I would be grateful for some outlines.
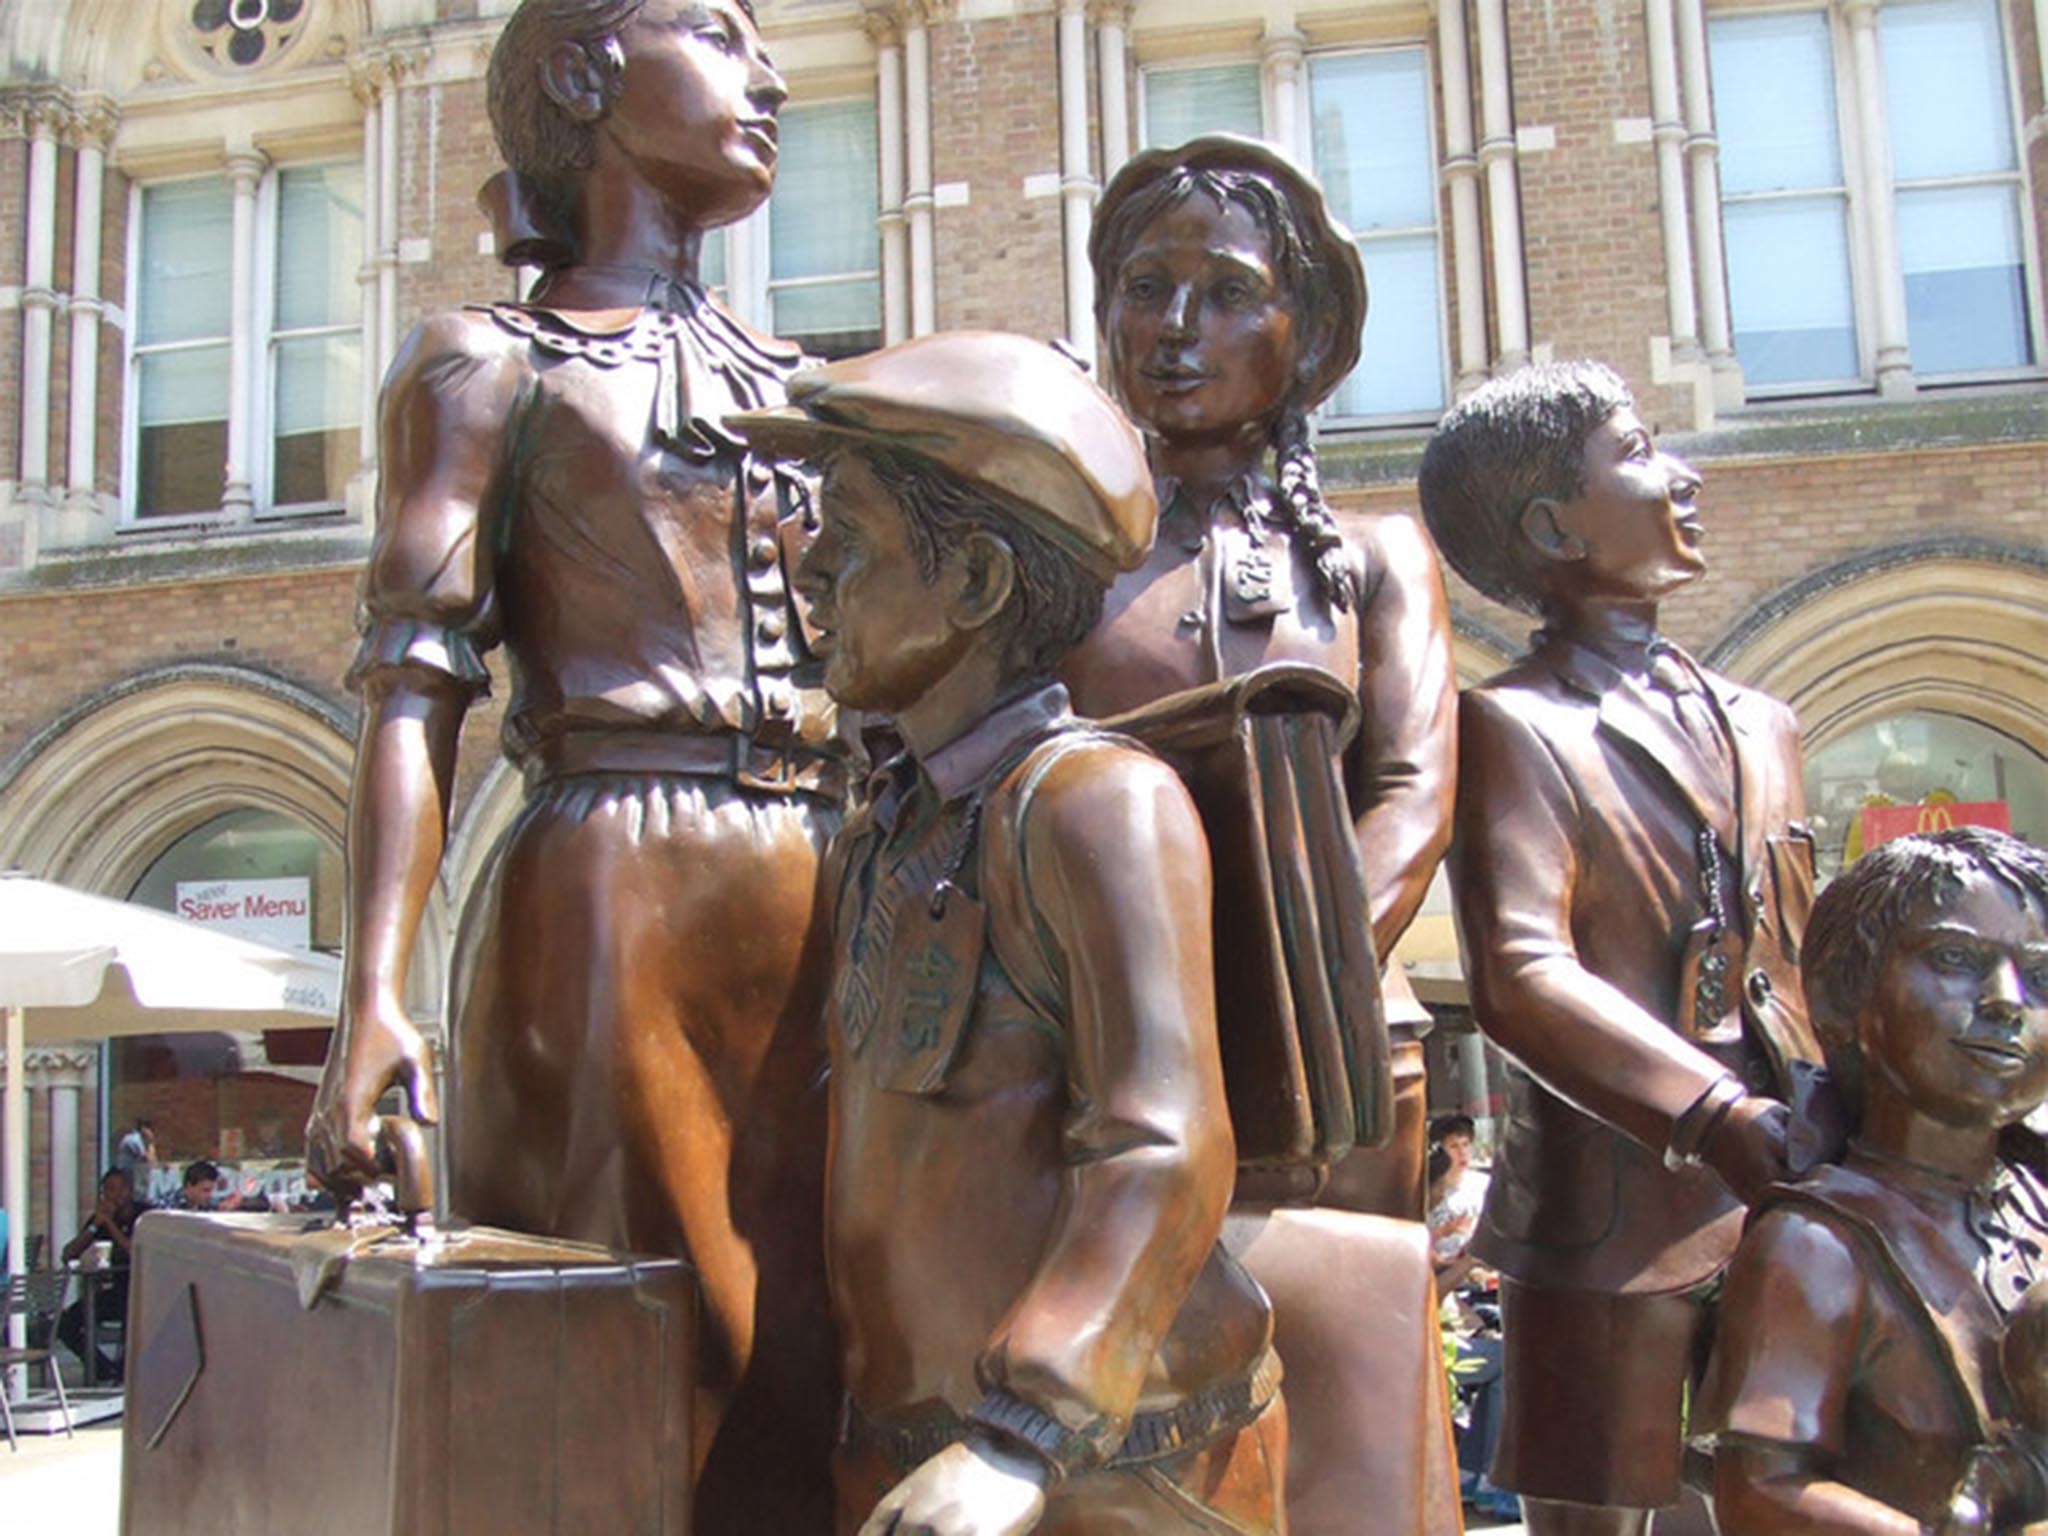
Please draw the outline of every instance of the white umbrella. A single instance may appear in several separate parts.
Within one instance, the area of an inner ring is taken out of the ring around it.
[[[24,1268],[27,1221],[27,1149],[24,1056],[26,1044],[136,1034],[221,1029],[229,1012],[240,1029],[307,1027],[310,1020],[334,1020],[339,996],[339,961],[325,954],[288,952],[200,927],[159,911],[73,890],[15,872],[0,872],[0,1008],[6,1015],[5,1200],[8,1216],[7,1268],[18,1273]]]

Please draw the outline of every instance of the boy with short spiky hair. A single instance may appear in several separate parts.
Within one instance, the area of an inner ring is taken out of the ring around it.
[[[1457,826],[1449,863],[1478,1024],[1513,1059],[1506,1130],[1473,1254],[1502,1271],[1509,1399],[1493,1481],[1522,1495],[1533,1533],[1638,1532],[1679,1496],[1681,1403],[1713,1288],[1739,1237],[1743,1202],[1783,1173],[1789,1063],[1817,1057],[1792,959],[1811,895],[1811,850],[1795,820],[1803,812],[1798,731],[1785,706],[1708,673],[1658,634],[1658,604],[1704,572],[1697,472],[1657,448],[1618,376],[1594,363],[1529,367],[1486,385],[1448,414],[1426,451],[1420,482],[1424,515],[1445,558],[1482,593],[1543,620],[1527,658],[1462,698]]]

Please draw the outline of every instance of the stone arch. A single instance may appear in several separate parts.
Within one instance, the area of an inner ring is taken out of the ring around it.
[[[79,889],[125,898],[152,863],[179,838],[226,811],[252,807],[288,814],[339,850],[344,848],[354,747],[352,714],[301,685],[255,669],[213,664],[177,664],[145,671],[87,698],[32,739],[0,771],[0,866],[14,866]],[[415,952],[407,1000],[423,1024],[440,1017],[448,929],[446,903],[431,899]]]
[[[1719,670],[1785,700],[1797,711],[1809,751],[1883,717],[1913,710],[1963,715],[2015,738],[2045,758],[2048,752],[2048,551],[1973,539],[1921,541],[1867,553],[1806,576],[1764,601],[1711,651],[1707,659]]]

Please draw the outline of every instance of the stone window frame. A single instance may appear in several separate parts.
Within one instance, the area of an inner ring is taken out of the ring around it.
[[[1823,13],[1827,22],[1846,203],[1852,312],[1860,370],[1857,379],[1759,386],[1743,380],[1742,399],[1754,404],[1876,394],[1886,398],[1910,398],[1923,389],[2034,385],[2048,379],[2048,295],[2044,287],[2040,224],[2034,213],[2037,192],[2031,172],[2018,43],[2008,0],[1995,0],[2006,87],[2005,99],[2016,164],[2008,179],[2018,191],[2023,298],[2027,306],[2027,338],[2035,361],[2020,367],[1940,374],[1917,371],[1910,362],[1903,271],[1892,204],[1900,188],[1892,170],[1889,142],[1889,112],[1877,28],[1886,0],[1705,0],[1707,29],[1723,18],[1761,14]],[[1727,193],[1720,191],[1715,223],[1717,239],[1725,227]],[[1703,148],[1718,157],[1718,143],[1710,130]],[[1733,291],[1726,293],[1732,333]],[[1704,67],[1711,80],[1711,47]]]
[[[255,149],[229,153],[224,169],[136,177],[129,184],[125,273],[121,431],[119,466],[119,529],[123,534],[216,528],[258,521],[271,524],[340,517],[350,512],[351,495],[328,501],[274,506],[270,500],[274,450],[274,316],[280,175],[288,171],[321,166],[361,164],[361,154],[329,151],[277,160]],[[228,452],[220,507],[188,513],[150,514],[139,509],[140,358],[136,339],[141,329],[139,313],[145,193],[153,186],[225,178],[235,210],[230,227],[230,286],[246,299],[231,305]],[[374,456],[375,413],[366,414],[358,404],[359,465],[367,465]],[[358,312],[352,321],[324,328],[337,334],[366,327],[371,295],[358,283]],[[373,193],[366,177],[364,218],[370,222]],[[374,375],[380,360],[364,355],[361,369]],[[239,369],[231,359],[238,349],[244,354]]]

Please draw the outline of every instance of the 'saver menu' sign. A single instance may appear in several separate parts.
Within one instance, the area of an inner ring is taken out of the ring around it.
[[[311,926],[310,878],[304,876],[269,879],[182,881],[176,883],[176,913],[185,920],[284,949],[304,950],[310,948]]]

